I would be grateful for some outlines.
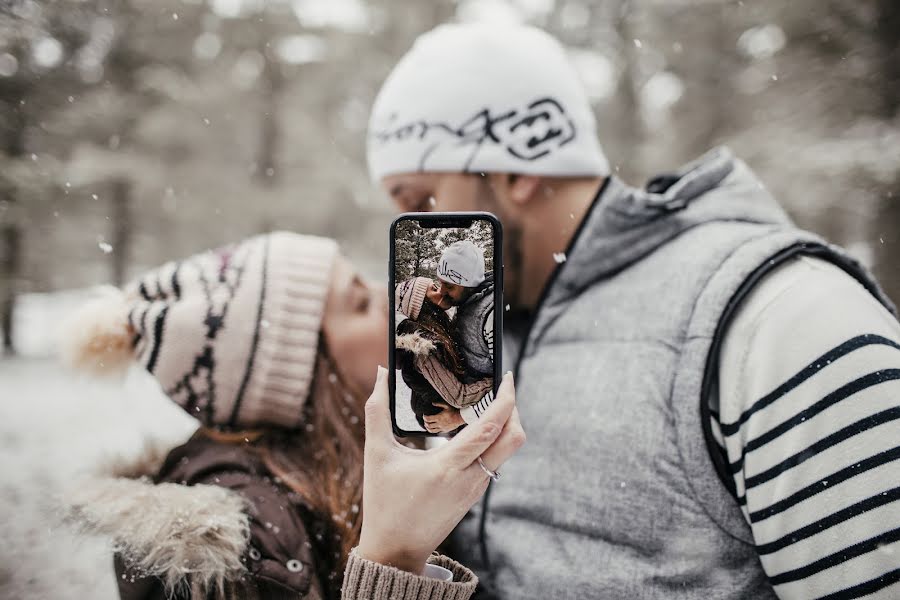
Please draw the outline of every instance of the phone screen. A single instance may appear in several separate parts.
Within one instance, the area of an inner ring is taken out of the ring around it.
[[[499,221],[489,213],[406,213],[398,217],[391,226],[390,242],[391,338],[390,390],[393,427],[398,436],[451,435],[479,418],[493,400],[501,374],[502,307],[502,275],[502,231]]]

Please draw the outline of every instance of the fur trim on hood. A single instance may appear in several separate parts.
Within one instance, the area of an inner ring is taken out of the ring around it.
[[[411,333],[399,335],[395,337],[395,345],[397,349],[409,351],[416,356],[426,356],[435,350],[436,346],[434,342],[425,337],[420,332],[416,331]]]
[[[187,584],[189,574],[191,590],[222,589],[225,583],[241,576],[246,570],[241,559],[249,545],[250,528],[246,502],[238,493],[217,486],[200,484],[189,486],[172,483],[154,484],[146,475],[134,480],[128,477],[143,475],[161,462],[157,450],[148,450],[135,461],[108,463],[106,473],[93,475],[80,482],[64,496],[63,509],[64,518],[83,532],[109,538],[129,569],[138,577],[155,576],[162,581],[168,593]]]

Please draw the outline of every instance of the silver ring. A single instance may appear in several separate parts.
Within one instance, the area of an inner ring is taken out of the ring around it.
[[[482,459],[480,455],[477,460],[482,470],[495,482],[499,480],[500,474],[499,470],[497,471],[493,471],[487,468]]]

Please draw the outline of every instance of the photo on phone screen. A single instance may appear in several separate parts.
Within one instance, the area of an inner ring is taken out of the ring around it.
[[[496,218],[486,213],[429,213],[400,215],[391,228],[392,343],[391,372],[391,406],[395,432],[399,435],[449,435],[475,420],[492,403],[499,372],[501,313],[494,306],[502,300],[500,225]]]

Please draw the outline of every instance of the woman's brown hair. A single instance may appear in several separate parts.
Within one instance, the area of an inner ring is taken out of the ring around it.
[[[419,328],[424,329],[433,342],[437,342],[440,362],[452,371],[454,375],[461,379],[465,376],[467,371],[465,362],[454,339],[455,333],[454,326],[446,312],[425,298],[419,314],[414,321]]]
[[[327,528],[329,537],[322,546],[331,549],[325,565],[319,565],[324,582],[331,591],[339,590],[347,558],[351,549],[358,544],[361,526],[365,394],[351,387],[341,375],[330,355],[324,342],[320,340],[310,397],[306,401],[304,424],[297,430],[266,429],[260,432],[240,432],[235,437],[241,442],[252,441],[248,448],[259,456],[267,470],[285,486],[300,496]],[[222,435],[207,430],[209,437],[223,439]]]

